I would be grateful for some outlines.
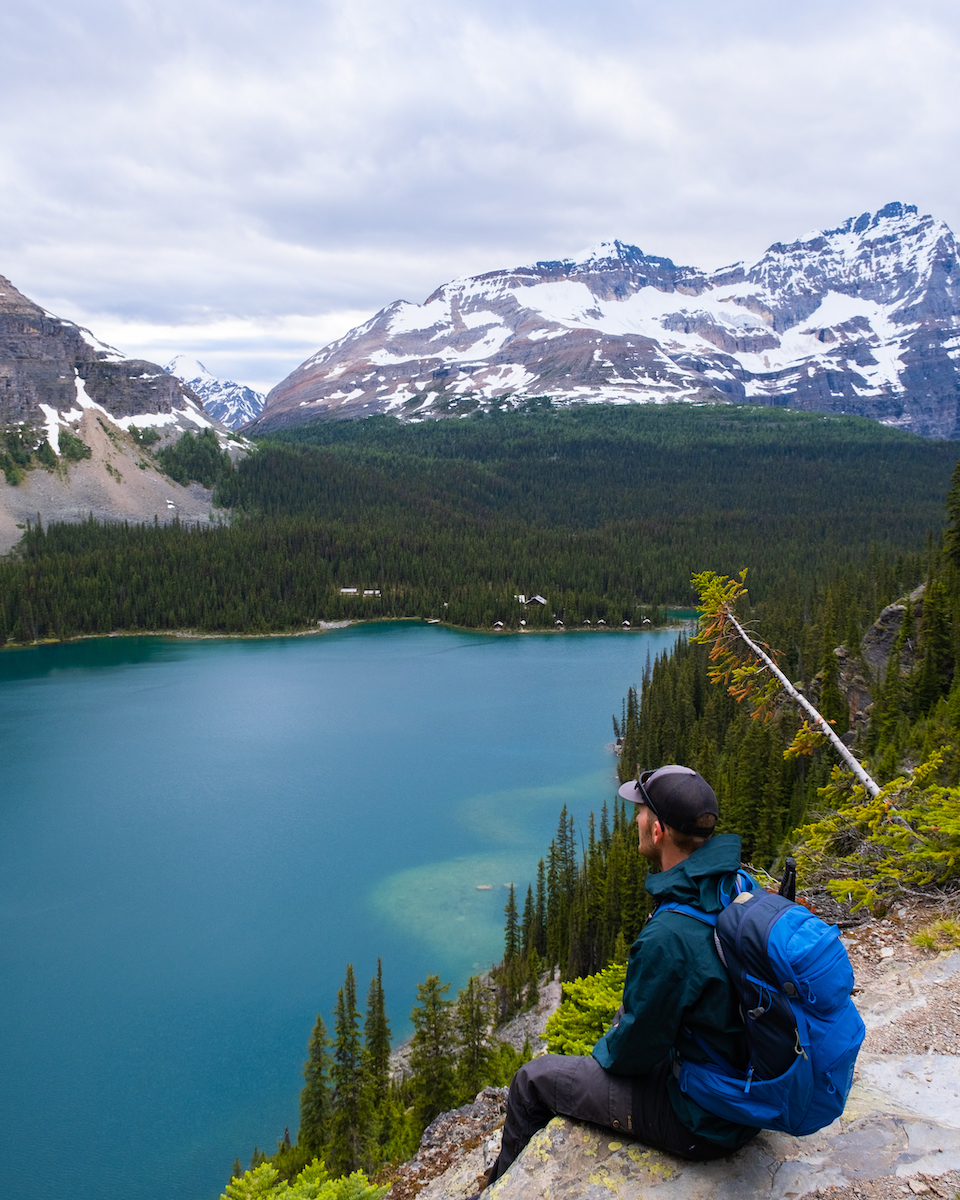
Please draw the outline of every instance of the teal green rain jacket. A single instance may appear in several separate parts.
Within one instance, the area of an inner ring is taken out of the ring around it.
[[[631,948],[623,995],[623,1008],[616,1021],[594,1047],[591,1055],[605,1068],[618,1075],[644,1075],[675,1050],[690,1061],[704,1061],[706,1057],[693,1039],[681,1033],[686,1026],[737,1068],[745,1068],[748,1056],[746,1036],[735,992],[717,952],[711,926],[678,912],[666,911],[649,921]],[[722,910],[719,891],[722,880],[728,893],[732,892],[732,874],[740,867],[740,837],[718,834],[671,870],[647,876],[646,889],[659,903],[670,901],[690,904],[710,913]],[[745,1143],[757,1132],[754,1127],[738,1125],[709,1113],[681,1092],[672,1074],[667,1081],[670,1100],[680,1121],[697,1135],[733,1149]]]

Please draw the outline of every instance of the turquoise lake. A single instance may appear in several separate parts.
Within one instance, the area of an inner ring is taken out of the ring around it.
[[[354,963],[361,1002],[380,955],[395,1042],[406,1035],[417,983],[435,971],[456,988],[501,955],[506,884],[516,883],[520,904],[566,803],[580,824],[616,792],[611,716],[650,660],[675,643],[676,632],[493,636],[405,622],[351,627],[317,636],[242,640],[111,638],[0,654],[0,1133],[6,1200],[215,1200],[236,1156],[247,1165],[254,1145],[272,1152],[287,1126],[295,1139],[307,1041],[318,1011],[328,1022],[348,962]]]

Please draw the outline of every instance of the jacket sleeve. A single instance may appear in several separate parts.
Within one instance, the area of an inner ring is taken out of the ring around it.
[[[625,982],[622,1008],[610,1029],[593,1047],[592,1056],[605,1068],[616,1074],[645,1074],[667,1055],[678,1039],[685,1009],[694,1002],[699,987],[698,972],[689,970],[683,940],[671,926],[673,922],[662,917],[655,923],[648,923],[631,950]]]

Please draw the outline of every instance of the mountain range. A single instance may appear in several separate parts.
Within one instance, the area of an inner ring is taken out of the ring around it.
[[[320,418],[354,418],[387,412],[405,420],[461,415],[487,407],[512,407],[534,396],[550,396],[554,403],[753,403],[864,416],[932,439],[960,439],[960,289],[957,244],[947,224],[898,201],[878,210],[770,247],[756,263],[737,263],[709,272],[652,255],[620,241],[604,242],[578,256],[457,279],[438,288],[420,306],[400,299],[311,357],[268,393],[263,411],[244,431],[254,436]]]
[[[266,396],[245,385],[217,378],[198,359],[178,353],[163,369],[181,380],[202,402],[205,411],[228,428],[237,429],[256,418],[262,412]]]

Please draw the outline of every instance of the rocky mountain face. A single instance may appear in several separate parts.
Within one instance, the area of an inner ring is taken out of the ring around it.
[[[29,521],[82,521],[90,515],[101,521],[180,521],[205,524],[220,518],[212,510],[211,492],[195,483],[184,488],[165,476],[138,431],[156,429],[155,448],[179,437],[182,432],[212,428],[233,457],[244,453],[244,443],[231,438],[227,427],[204,412],[200,399],[183,382],[154,363],[126,357],[75,324],[47,313],[0,275],[0,456],[7,462],[8,441],[32,452],[42,448],[49,457],[29,470],[5,469],[0,479],[0,554],[16,544]],[[48,442],[53,458],[42,444]]]
[[[203,412],[201,400],[179,380],[154,363],[124,357],[118,350],[99,341],[87,330],[49,313],[20,293],[6,278],[0,276],[0,429],[27,426],[46,429],[48,441],[56,452],[59,426],[78,422],[84,409],[95,408],[125,429],[131,424],[159,427],[194,428],[215,425]]]
[[[354,418],[386,412],[404,419],[466,414],[494,403],[509,406],[546,394],[556,403],[748,402],[864,416],[932,438],[960,439],[960,273],[955,238],[946,224],[897,201],[838,226],[770,247],[757,263],[737,263],[713,272],[682,266],[617,241],[603,243],[581,256],[455,280],[436,290],[421,306],[399,300],[310,358],[268,394],[264,410],[248,429],[255,434],[320,418]]]
[[[217,378],[196,359],[180,353],[164,366],[164,370],[181,380],[202,402],[205,411],[228,428],[237,429],[255,419],[263,409],[266,397],[248,386]]]

